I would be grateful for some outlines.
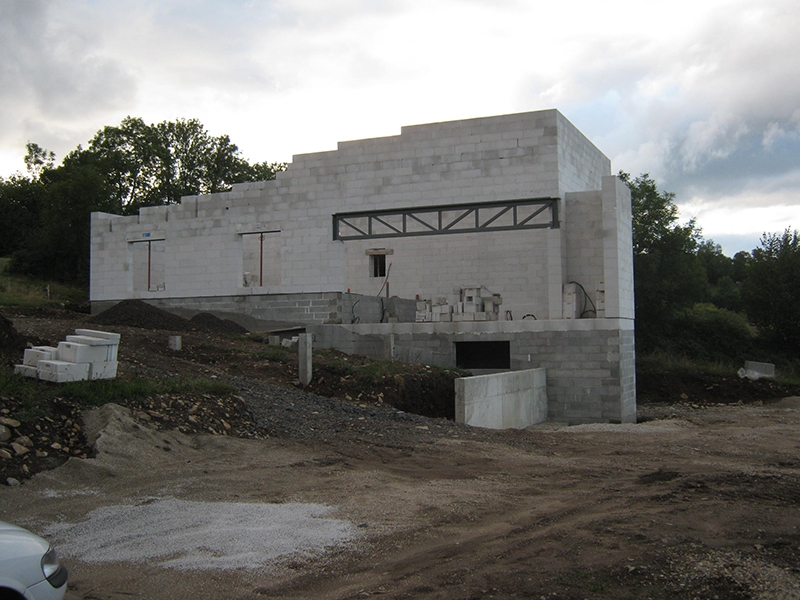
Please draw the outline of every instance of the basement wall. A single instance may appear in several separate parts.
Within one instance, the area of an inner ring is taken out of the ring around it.
[[[508,322],[385,324],[307,327],[307,332],[314,334],[316,348],[335,348],[348,353],[367,356],[376,359],[393,359],[405,362],[435,365],[452,368],[456,366],[455,344],[459,342],[506,341],[510,344],[512,370],[546,368],[547,374],[548,419],[573,424],[595,422],[636,422],[635,381],[635,355],[633,322],[625,319],[584,319],[579,320],[541,321],[531,320]]]

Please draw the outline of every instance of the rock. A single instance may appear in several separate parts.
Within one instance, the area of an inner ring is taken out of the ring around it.
[[[32,440],[27,436],[20,436],[15,440],[15,444],[16,443],[27,448],[33,448],[34,444]]]
[[[12,448],[15,452],[17,456],[21,456],[29,452],[28,448],[22,445],[12,441],[11,446]]]
[[[49,446],[53,449],[56,450],[60,450],[62,447],[58,442],[54,442]]]
[[[16,486],[20,485],[20,481],[12,477],[8,477],[6,480],[7,485],[10,486]]]
[[[0,448],[0,459],[8,459],[12,458],[12,457],[11,453],[4,449]]]
[[[11,437],[12,435],[10,430],[7,426],[3,425],[0,425],[0,442],[4,442],[8,441]]]
[[[17,420],[11,418],[5,417],[0,417],[0,425],[4,425],[9,427],[16,428],[20,427],[21,423]]]

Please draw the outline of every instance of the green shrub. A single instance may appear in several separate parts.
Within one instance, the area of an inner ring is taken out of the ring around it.
[[[738,313],[718,308],[711,304],[696,304],[691,308],[678,312],[669,325],[669,333],[663,340],[663,350],[689,358],[710,362],[719,361],[742,361],[750,358],[754,348],[755,336],[745,317]]]

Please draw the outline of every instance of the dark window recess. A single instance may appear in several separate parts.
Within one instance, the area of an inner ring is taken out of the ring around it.
[[[457,367],[467,369],[510,369],[510,341],[483,341],[481,342],[455,342],[456,362]]]
[[[371,276],[377,278],[386,276],[386,255],[381,254],[379,255],[374,255],[370,256]]]

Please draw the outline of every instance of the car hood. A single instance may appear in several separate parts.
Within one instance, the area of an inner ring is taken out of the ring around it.
[[[50,546],[46,540],[20,527],[0,521],[0,581],[7,577],[12,578],[26,586],[30,586],[43,580],[44,576],[41,567],[42,556],[46,553]]]

